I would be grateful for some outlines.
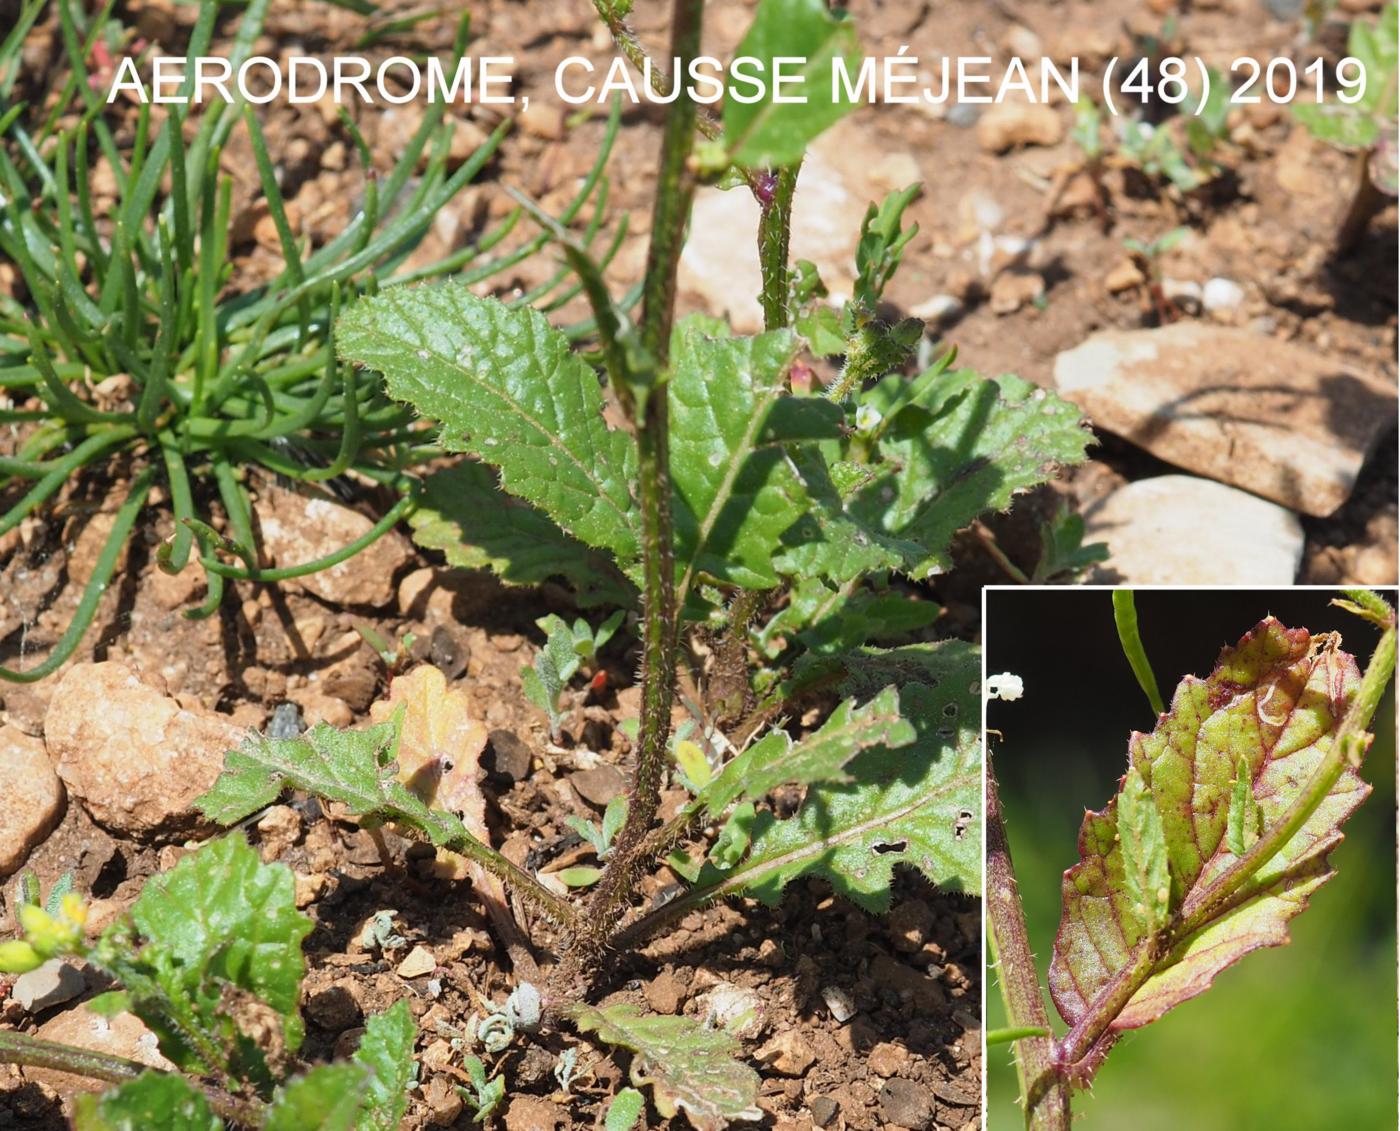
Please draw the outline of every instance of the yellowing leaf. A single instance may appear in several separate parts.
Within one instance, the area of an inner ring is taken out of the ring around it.
[[[387,722],[403,706],[397,762],[399,779],[429,807],[448,810],[459,815],[470,832],[485,843],[490,843],[485,820],[485,801],[480,788],[480,758],[488,739],[485,724],[473,718],[467,696],[459,689],[449,689],[441,670],[425,664],[397,678],[391,684],[389,697],[372,705],[370,713],[373,722]],[[475,875],[465,858],[451,852],[440,851],[434,868],[438,875],[455,880]]]
[[[1064,875],[1062,917],[1049,972],[1050,992],[1064,1020],[1075,1026],[1101,996],[1129,984],[1138,986],[1110,1026],[1114,1031],[1141,1027],[1208,988],[1215,976],[1253,950],[1288,942],[1287,923],[1306,906],[1310,895],[1333,875],[1326,854],[1341,840],[1340,827],[1371,789],[1348,767],[1306,822],[1250,880],[1204,920],[1185,931],[1179,918],[1189,898],[1202,905],[1257,833],[1281,820],[1323,760],[1362,681],[1353,657],[1341,651],[1337,637],[1314,638],[1304,629],[1288,629],[1270,616],[1221,654],[1209,678],[1185,677],[1151,734],[1134,734],[1129,741],[1129,768],[1121,791],[1103,810],[1086,813],[1079,837],[1081,860]],[[1145,957],[1150,960],[1145,981],[1132,982]]]

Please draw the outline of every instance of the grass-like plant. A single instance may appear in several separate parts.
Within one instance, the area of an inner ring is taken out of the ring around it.
[[[1048,971],[1048,990],[1068,1030],[1054,1036],[1030,944],[994,774],[988,771],[987,833],[988,938],[1010,1027],[988,1033],[989,1044],[1013,1043],[1026,1127],[1049,1131],[1070,1127],[1072,1090],[1090,1085],[1120,1037],[1209,989],[1215,977],[1255,949],[1287,942],[1287,923],[1306,908],[1310,896],[1333,875],[1326,855],[1341,839],[1340,827],[1371,790],[1358,774],[1372,737],[1366,730],[1396,669],[1396,614],[1387,602],[1370,591],[1349,591],[1337,603],[1383,630],[1364,673],[1335,632],[1316,636],[1267,617],[1221,654],[1209,677],[1182,679],[1169,703],[1163,702],[1138,632],[1131,591],[1114,592],[1115,617],[1126,655],[1158,718],[1152,733],[1130,736],[1127,768],[1115,795],[1102,810],[1086,812],[1079,836],[1079,862],[1063,876],[1061,921]]]
[[[449,274],[465,285],[487,279],[544,247],[540,235],[487,259],[521,221],[519,209],[460,250],[424,267],[403,265],[439,211],[488,164],[509,126],[503,125],[455,171],[448,167],[453,125],[433,103],[387,177],[373,171],[367,146],[349,116],[341,117],[366,169],[362,201],[347,226],[314,250],[293,231],[264,133],[251,109],[213,101],[189,119],[184,105],[141,105],[130,145],[119,146],[100,77],[87,64],[98,44],[130,49],[130,35],[112,20],[113,0],[89,14],[73,0],[56,3],[68,64],[60,88],[31,107],[14,101],[22,43],[45,3],[28,0],[0,46],[0,252],[17,267],[22,299],[0,295],[0,422],[28,430],[12,455],[0,457],[0,536],[40,509],[73,478],[90,473],[98,483],[126,483],[126,492],[72,620],[42,662],[23,670],[0,666],[0,678],[32,682],[57,669],[80,645],[134,527],[159,487],[176,524],[157,561],[168,572],[202,568],[208,596],[190,615],[207,617],[219,608],[227,579],[275,582],[329,568],[359,551],[413,511],[419,484],[411,469],[440,453],[406,408],[385,398],[379,377],[336,360],[334,319],[362,293]],[[365,536],[321,559],[266,569],[255,530],[248,485],[258,470],[313,487],[348,476],[385,489],[393,500]],[[232,179],[220,171],[221,155],[238,128],[245,129],[284,261],[268,283],[248,288],[228,262]],[[616,127],[614,119],[595,164],[563,218],[568,223],[592,200],[594,221],[579,239],[590,243],[602,223],[606,184],[601,175]],[[253,0],[243,14],[229,58],[236,69],[260,33],[269,0]],[[554,310],[578,291],[564,270],[519,300]],[[221,5],[203,0],[186,54],[209,55]],[[95,209],[91,185],[96,161],[105,159],[116,180],[117,199],[107,215]],[[460,57],[469,31],[464,17],[453,52]]]
[[[388,821],[466,859],[500,929],[506,903],[489,893],[497,882],[535,915],[503,936],[514,966],[515,992],[462,1038],[498,1052],[519,1034],[565,1026],[631,1053],[632,1078],[666,1119],[682,1111],[698,1129],[757,1114],[758,1075],[736,1057],[736,1038],[683,1016],[645,1016],[629,1004],[591,1004],[623,957],[692,910],[731,895],[777,902],[789,881],[810,875],[874,913],[887,909],[896,864],[952,889],[978,894],[981,860],[980,668],[977,648],[958,640],[879,647],[927,627],[938,609],[914,589],[949,566],[954,533],[1082,456],[1090,438],[1073,407],[1011,375],[988,380],[943,358],[912,373],[923,335],[917,322],[882,322],[879,300],[915,232],[901,221],[912,189],[871,205],[861,231],[853,298],[828,311],[812,266],[788,262],[789,218],[804,146],[849,105],[734,101],[713,121],[681,90],[666,113],[640,310],[634,321],[581,240],[526,199],[521,204],[560,249],[593,308],[596,346],[582,353],[538,311],[477,296],[456,282],[384,289],[344,311],[334,341],[345,361],[383,375],[390,395],[441,426],[435,442],[467,458],[426,478],[415,533],[461,565],[492,569],[511,584],[562,576],[585,604],[635,610],[640,638],[641,704],[627,794],[587,836],[603,866],[575,878],[585,893],[562,895],[488,846],[481,814],[435,807],[443,792],[404,784],[399,718],[350,732],[321,726],[296,739],[248,738],[199,807],[213,820],[234,825],[294,788],[316,794],[369,825]],[[695,188],[708,176],[756,194],[765,332],[741,338],[713,317],[675,318],[676,273]],[[854,24],[818,0],[762,0],[739,52],[765,62],[799,54],[814,61],[809,90],[830,90],[830,60],[857,61]],[[701,727],[672,732],[678,671],[703,641],[714,662],[702,675]],[[703,0],[674,0],[668,56],[684,63],[698,54]],[[464,1099],[484,1119],[501,1103],[506,1085],[471,1056]],[[600,642],[595,632],[552,623],[555,675]],[[656,907],[635,905],[640,879],[664,863],[686,882],[680,894]],[[414,750],[413,781],[439,782],[464,752]],[[792,378],[804,348],[838,369],[826,390]],[[599,11],[629,55],[642,52],[620,5],[599,0]],[[658,804],[668,773],[691,788],[691,800],[664,822]],[[779,820],[764,803],[782,785],[806,787],[798,812]],[[826,720],[800,733],[774,723],[809,705],[823,706]],[[636,1119],[637,1100],[619,1095],[617,1126]]]

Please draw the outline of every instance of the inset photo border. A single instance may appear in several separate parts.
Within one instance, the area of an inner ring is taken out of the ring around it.
[[[1361,802],[1349,768],[1281,854],[1295,856],[1324,816],[1353,808],[1323,866],[1296,869],[1283,899],[1251,899],[1259,876],[1278,869],[1278,856],[1268,857],[1261,873],[1225,901],[1237,929],[1207,926],[1187,937],[1168,935],[1150,981],[1130,997],[1117,1018],[1132,1027],[1091,1043],[1072,1073],[1077,1083],[1056,1093],[1057,1063],[1074,1052],[1057,1000],[1081,1021],[1080,1036],[1094,1036],[1083,1015],[1103,1006],[1103,972],[1132,964],[1154,923],[1171,930],[1191,908],[1190,839],[1200,843],[1204,878],[1219,877],[1234,861],[1231,846],[1249,853],[1325,759],[1330,737],[1313,742],[1303,731],[1345,716],[1382,638],[1382,628],[1335,604],[1337,589],[1151,589],[1132,592],[1138,640],[1168,711],[1154,740],[1155,713],[1121,642],[1112,588],[991,587],[984,591],[983,618],[987,697],[988,840],[988,1130],[1024,1127],[1013,1048],[1047,1109],[1068,1098],[1076,1128],[1194,1129],[1380,1127],[1395,1121],[1396,955],[1395,690],[1391,675],[1367,728],[1374,736],[1358,773],[1371,791]],[[1228,764],[1251,744],[1265,755],[1246,795]],[[1038,999],[1051,1037],[1007,1040],[1007,1030],[1024,1024]],[[1301,896],[1308,905],[1284,925],[1275,912]],[[1217,968],[1200,953],[1211,946],[1239,957]],[[1173,821],[1173,797],[1191,809],[1186,823]],[[1019,899],[1008,896],[1006,845]],[[1198,766],[1199,786],[1186,790],[1190,764]],[[1202,680],[1182,693],[1177,684],[1190,675]],[[1018,910],[1024,910],[1024,937],[1017,938]],[[1062,895],[1072,907],[1062,930]]]

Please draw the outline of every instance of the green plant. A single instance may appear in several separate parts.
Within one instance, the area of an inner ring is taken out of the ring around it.
[[[1045,1008],[1004,827],[998,786],[989,772],[988,833],[989,938],[1010,1028],[989,1033],[989,1043],[1013,1042],[1027,1127],[1068,1127],[1072,1088],[1088,1086],[1122,1033],[1148,1024],[1209,988],[1216,976],[1254,949],[1287,942],[1287,924],[1333,873],[1325,858],[1341,839],[1339,828],[1371,790],[1357,775],[1372,737],[1365,731],[1394,673],[1396,634],[1394,609],[1373,593],[1351,590],[1337,603],[1383,630],[1364,675],[1335,632],[1315,636],[1267,617],[1221,655],[1209,678],[1184,678],[1152,733],[1130,737],[1128,771],[1105,809],[1086,813],[1079,840],[1080,862],[1063,877],[1061,921],[1049,967],[1049,991],[1069,1030],[1056,1038]],[[1129,594],[1115,593],[1115,620],[1138,681],[1156,704],[1156,679],[1147,664]]]
[[[141,104],[131,145],[122,148],[101,79],[87,64],[97,44],[131,49],[131,35],[112,19],[113,0],[89,14],[72,0],[57,3],[68,68],[56,96],[32,107],[13,100],[21,46],[44,1],[25,0],[16,23],[0,44],[0,252],[15,265],[26,302],[0,294],[0,422],[28,429],[14,454],[0,457],[0,536],[11,531],[83,473],[124,487],[125,495],[70,624],[43,661],[23,671],[0,666],[0,678],[33,682],[58,668],[81,643],[141,514],[167,504],[175,526],[156,556],[161,569],[174,573],[196,565],[206,574],[207,598],[190,616],[214,614],[229,580],[279,581],[325,569],[356,553],[413,511],[419,484],[411,469],[439,453],[408,411],[385,397],[378,377],[339,363],[334,347],[334,320],[359,294],[449,273],[465,284],[489,278],[545,246],[541,236],[487,259],[519,223],[518,210],[463,249],[424,267],[404,265],[438,211],[489,162],[509,126],[504,123],[460,168],[448,168],[453,124],[435,102],[387,177],[370,170],[370,151],[348,115],[341,119],[366,168],[362,205],[342,232],[314,250],[294,232],[260,125],[251,110],[214,100],[195,119],[180,105]],[[309,491],[349,474],[386,492],[393,501],[365,536],[319,560],[267,569],[260,555],[249,491],[260,473],[291,478]],[[227,144],[241,125],[251,146],[264,200],[276,227],[283,263],[273,280],[251,288],[233,275],[229,254],[232,177],[220,171]],[[237,69],[262,30],[268,0],[253,0],[242,15],[230,62]],[[606,197],[602,171],[612,132],[563,220]],[[221,4],[203,0],[186,54],[207,56]],[[577,292],[564,271],[520,300],[553,309]],[[95,206],[91,184],[99,163],[116,179],[116,199],[108,216]],[[591,242],[604,216],[598,207],[581,243]],[[468,36],[464,17],[453,52],[460,57]]]
[[[1107,560],[1110,551],[1105,543],[1083,544],[1085,522],[1082,516],[1070,511],[1068,504],[1061,500],[1051,518],[1041,525],[1041,554],[1030,579],[1033,583],[1044,583],[1059,579],[1077,578],[1094,564]]]
[[[283,864],[264,865],[239,835],[207,843],[146,884],[128,912],[89,943],[83,936],[88,907],[76,892],[54,893],[42,908],[27,884],[14,911],[22,936],[0,944],[0,969],[20,972],[54,956],[76,956],[121,986],[88,1002],[100,1014],[134,1013],[155,1033],[161,1052],[179,1071],[157,1071],[133,1061],[9,1032],[0,1033],[0,1061],[42,1066],[92,1077],[115,1085],[100,1096],[85,1094],[77,1099],[76,1125],[86,1131],[113,1131],[133,1127],[217,1129],[224,1120],[244,1126],[280,1129],[332,1126],[363,1131],[394,1131],[403,1115],[416,1068],[411,1054],[416,1030],[405,1001],[367,1020],[358,1049],[347,1062],[309,1067],[296,1059],[304,1031],[297,1006],[305,965],[300,946],[313,924],[295,909],[293,874]]]
[[[533,667],[522,668],[521,674],[526,698],[547,715],[552,739],[557,740],[565,714],[561,702],[570,680],[581,670],[592,672],[596,667],[599,650],[611,639],[627,616],[625,610],[617,610],[595,631],[583,617],[570,624],[553,613],[536,622],[546,634],[545,647],[537,654]]]
[[[628,805],[626,797],[620,796],[610,801],[606,807],[600,825],[576,816],[565,817],[565,824],[574,831],[588,844],[592,847],[598,860],[603,862],[611,852],[614,840],[625,822]],[[577,866],[556,873],[563,882],[571,887],[582,887],[591,885],[601,879],[602,873],[597,867]]]
[[[937,610],[914,587],[949,567],[954,533],[1082,456],[1090,437],[1072,406],[1020,379],[951,368],[952,354],[911,377],[906,371],[921,337],[916,323],[879,324],[877,303],[912,235],[900,223],[909,191],[871,208],[861,231],[856,296],[833,318],[816,313],[813,273],[788,267],[787,232],[803,146],[848,106],[770,101],[706,119],[685,91],[667,109],[639,318],[609,293],[585,243],[526,200],[522,205],[561,250],[593,308],[596,348],[581,353],[536,310],[479,297],[460,284],[391,288],[358,300],[336,323],[336,347],[348,362],[383,373],[390,395],[441,426],[436,444],[471,458],[426,478],[415,532],[461,564],[495,569],[508,583],[564,577],[585,604],[636,608],[640,627],[641,706],[629,792],[598,830],[580,830],[606,858],[583,899],[564,898],[491,847],[429,792],[404,784],[399,763],[401,716],[354,731],[319,726],[297,738],[248,737],[198,807],[220,824],[241,822],[291,789],[314,793],[368,824],[392,822],[496,877],[555,934],[556,963],[539,972],[528,948],[511,949],[518,983],[509,1003],[476,1025],[472,1038],[497,1051],[520,1034],[564,1024],[629,1054],[631,1079],[666,1119],[683,1111],[698,1129],[757,1115],[757,1079],[732,1036],[681,1016],[643,1017],[628,1003],[590,1004],[591,994],[622,955],[690,911],[730,895],[777,903],[791,880],[812,876],[871,912],[888,909],[895,866],[904,865],[949,888],[978,894],[981,856],[978,649],[959,640],[874,647],[926,625]],[[715,318],[673,319],[676,271],[696,180],[702,169],[757,195],[766,332],[739,338]],[[762,0],[741,50],[772,65],[778,56],[852,59],[856,51],[852,23],[819,0]],[[704,749],[671,727],[679,664],[705,641],[715,661],[704,691],[725,725],[706,721]],[[794,306],[840,336],[841,376],[824,392],[792,380],[805,339],[789,325]],[[545,623],[555,677],[597,652],[601,633],[558,620]],[[675,0],[669,54],[685,63],[699,52],[702,0]],[[633,906],[639,879],[664,861],[688,881],[680,895],[655,908]],[[694,794],[669,821],[659,819],[660,792],[675,755]],[[478,1116],[503,1094],[482,1063],[466,1061]],[[640,51],[621,6],[600,0],[599,10],[628,52]],[[792,733],[773,722],[796,706],[820,705],[825,721]],[[797,812],[780,819],[764,803],[787,784],[806,788]],[[694,846],[708,825],[718,828],[714,844]],[[705,161],[694,161],[698,134],[708,139]]]
[[[471,1083],[471,1089],[459,1087],[458,1092],[474,1112],[473,1123],[486,1123],[505,1096],[505,1079],[499,1076],[488,1078],[483,1062],[477,1056],[466,1056],[463,1063]]]
[[[1123,239],[1123,244],[1147,279],[1147,292],[1160,324],[1165,324],[1176,319],[1179,315],[1175,306],[1167,297],[1163,288],[1161,261],[1163,255],[1180,244],[1190,232],[1187,227],[1176,227],[1147,243],[1129,236]],[[1144,314],[1148,310],[1144,302]]]
[[[1336,244],[1339,250],[1349,250],[1359,241],[1371,219],[1383,208],[1387,197],[1395,197],[1400,190],[1400,167],[1397,163],[1397,75],[1400,71],[1400,7],[1391,2],[1384,8],[1374,24],[1358,18],[1350,25],[1345,63],[1353,67],[1349,82],[1338,79],[1343,88],[1336,98],[1323,102],[1296,102],[1292,107],[1293,115],[1318,139],[1355,155],[1354,189],[1338,229]]]
[[[512,309],[453,284],[397,289],[360,301],[338,321],[337,346],[348,360],[383,373],[390,393],[441,424],[440,444],[471,459],[428,479],[416,527],[455,562],[493,568],[508,582],[563,576],[586,602],[640,606],[642,693],[631,788],[600,829],[575,826],[599,851],[601,866],[573,877],[590,891],[581,904],[559,897],[469,833],[457,817],[427,807],[392,778],[393,726],[342,733],[319,727],[294,742],[252,739],[228,758],[225,776],[201,805],[217,821],[235,822],[291,787],[336,799],[354,816],[393,821],[481,865],[560,928],[561,957],[538,984],[542,1025],[566,1023],[631,1052],[633,1083],[648,1085],[663,1117],[684,1109],[697,1126],[716,1126],[754,1110],[756,1076],[734,1058],[735,1040],[681,1017],[643,1018],[624,1006],[593,1007],[586,1000],[617,954],[706,902],[741,893],[775,903],[792,878],[817,874],[864,907],[884,909],[895,864],[914,866],[934,881],[975,891],[978,861],[977,651],[957,641],[876,649],[869,643],[928,624],[929,604],[893,595],[894,575],[923,580],[946,569],[954,532],[1081,456],[1088,439],[1072,407],[1010,375],[989,381],[945,358],[912,378],[904,373],[922,335],[918,322],[879,323],[878,301],[913,233],[900,221],[913,189],[871,207],[861,230],[854,297],[839,311],[824,311],[814,271],[787,265],[788,212],[803,145],[833,118],[830,106],[769,103],[710,122],[683,93],[668,109],[639,322],[625,319],[584,246],[526,200],[522,204],[559,245],[593,306],[597,351],[581,355],[534,310]],[[766,332],[739,338],[715,318],[672,319],[677,260],[698,170],[747,186],[759,199]],[[804,45],[807,57],[851,57],[851,22],[816,0],[763,0],[741,50],[765,61]],[[706,744],[731,756],[716,769],[671,727],[676,672],[685,640],[707,640],[716,661],[705,691],[735,738],[706,727]],[[548,618],[542,657],[523,679],[557,735],[561,687],[599,640],[586,626]],[[630,907],[638,879],[663,859],[689,881],[684,893],[651,912]],[[800,738],[765,725],[797,701],[840,698],[823,724]],[[794,387],[791,374],[804,342],[818,355],[841,357],[841,374],[825,391]],[[701,4],[679,0],[673,11],[671,55],[685,61],[697,51]],[[674,752],[695,794],[671,821],[657,821],[659,792]],[[808,786],[805,804],[788,820],[760,810],[767,793],[785,782]],[[719,825],[717,840],[697,861],[685,846],[702,826]],[[692,162],[697,132],[708,137],[702,161]],[[601,6],[610,27],[621,28],[619,9]],[[604,419],[610,401],[625,427]]]

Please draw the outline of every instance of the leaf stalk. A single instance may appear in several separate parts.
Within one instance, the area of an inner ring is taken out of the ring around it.
[[[999,971],[998,981],[1012,1029],[1039,1032],[1016,1041],[1013,1048],[1026,1127],[1032,1131],[1068,1131],[1070,1124],[1069,1087],[1056,1071],[1050,1033],[1050,1023],[1038,977],[1005,829],[997,782],[988,759],[986,773],[986,909],[989,944]]]

